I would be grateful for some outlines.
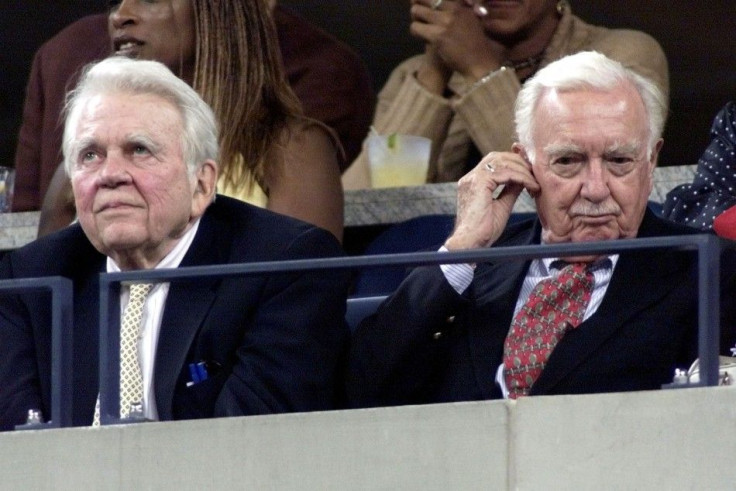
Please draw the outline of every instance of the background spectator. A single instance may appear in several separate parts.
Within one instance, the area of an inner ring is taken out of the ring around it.
[[[565,55],[585,50],[595,50],[605,54],[655,81],[667,97],[669,88],[667,60],[659,44],[651,37],[641,32],[629,30],[615,30],[591,25],[574,16],[565,0],[539,0],[503,5],[481,2],[474,6],[470,0],[411,0],[411,33],[426,42],[425,53],[406,60],[396,68],[380,93],[373,125],[380,134],[398,133],[424,136],[434,141],[427,182],[455,181],[473,167],[480,157],[491,151],[507,151],[514,140],[513,105],[522,83],[538,69]],[[370,187],[370,177],[365,150],[342,177],[345,189]]]

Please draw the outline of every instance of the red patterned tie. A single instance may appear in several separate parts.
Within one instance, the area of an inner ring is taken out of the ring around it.
[[[593,274],[587,269],[588,263],[571,263],[564,267],[558,276],[545,279],[535,286],[528,299],[514,318],[504,346],[504,375],[510,398],[514,399],[527,395],[544,368],[553,350],[568,329],[576,328],[582,321],[591,296],[593,285]]]

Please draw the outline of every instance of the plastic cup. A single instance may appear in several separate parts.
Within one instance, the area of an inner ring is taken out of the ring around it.
[[[378,188],[423,185],[426,180],[431,148],[431,139],[419,136],[394,134],[389,136],[383,135],[370,135],[367,142],[369,164],[372,188]]]
[[[14,189],[15,169],[8,167],[0,166],[0,213],[6,213],[11,211]]]

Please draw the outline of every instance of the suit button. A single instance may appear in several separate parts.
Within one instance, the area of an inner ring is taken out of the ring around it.
[[[442,337],[443,333],[439,331],[437,332],[435,332],[432,337],[433,337],[434,340],[438,340]]]

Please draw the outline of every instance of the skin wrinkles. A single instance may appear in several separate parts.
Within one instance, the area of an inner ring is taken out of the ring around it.
[[[562,92],[547,90],[536,103],[531,137],[528,144],[514,143],[511,152],[492,152],[486,155],[476,167],[458,181],[457,219],[453,233],[444,243],[448,251],[490,246],[503,232],[520,192],[524,189],[534,198],[542,229],[542,243],[555,243],[610,240],[635,237],[644,215],[652,185],[652,176],[662,142],[661,138],[648,150],[649,125],[645,107],[639,94],[630,82],[624,82],[608,90],[578,89]],[[567,258],[572,261],[588,262],[595,260],[595,256]]]
[[[118,93],[93,97],[85,103],[75,133],[79,141],[71,174],[71,178],[80,225],[96,248],[113,259],[122,270],[152,268],[171,251],[180,238],[204,212],[213,197],[217,165],[212,161],[202,162],[192,176],[183,158],[180,135],[183,131],[182,115],[174,105],[159,96]],[[147,118],[140,118],[140,114],[147,114]]]
[[[661,139],[647,159],[646,137],[648,130],[646,111],[637,92],[629,84],[607,92],[588,90],[580,90],[564,93],[551,91],[543,96],[537,107],[533,139],[536,158],[531,170],[543,190],[536,197],[538,211],[543,228],[542,240],[549,243],[605,240],[635,237],[643,216],[652,186],[652,175],[661,143]]]
[[[75,162],[79,162],[80,167],[85,164],[84,159],[90,157],[86,155],[88,152],[97,153],[102,151],[94,137],[84,137],[79,140],[72,152]],[[142,134],[131,134],[126,137],[127,142],[126,147],[145,147],[154,159],[160,160],[158,155],[162,150],[161,146],[146,135]]]

